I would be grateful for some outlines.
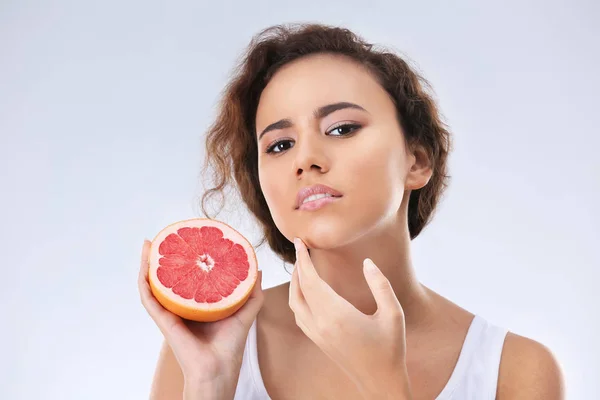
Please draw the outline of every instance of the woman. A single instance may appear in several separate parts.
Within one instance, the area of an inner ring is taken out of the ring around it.
[[[215,323],[201,324],[182,320],[161,307],[151,295],[147,282],[148,241],[144,242],[139,284],[142,302],[165,336],[152,391],[153,399],[367,399],[563,399],[563,377],[553,354],[540,343],[507,331],[462,308],[419,283],[410,257],[410,243],[430,220],[447,182],[447,156],[450,145],[449,135],[429,94],[425,90],[426,82],[395,54],[379,51],[346,29],[313,24],[297,26],[276,26],[263,31],[253,41],[232,82],[226,88],[218,116],[207,137],[207,165],[215,166],[216,186],[204,194],[203,203],[213,195],[222,193],[232,176],[245,203],[261,224],[270,247],[284,260],[295,265],[290,282],[263,291],[258,284],[248,302],[233,316]]]

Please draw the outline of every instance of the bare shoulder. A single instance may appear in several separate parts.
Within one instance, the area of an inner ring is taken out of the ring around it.
[[[565,398],[564,387],[564,379],[560,364],[550,349],[544,345],[532,339],[509,332],[506,337],[501,358],[498,382],[497,400],[512,399],[528,399],[561,400]]]
[[[285,282],[285,283],[263,290],[264,298],[263,306],[258,316],[262,323],[271,325],[283,322],[289,320],[289,316],[290,312],[288,304],[289,290],[289,282]]]

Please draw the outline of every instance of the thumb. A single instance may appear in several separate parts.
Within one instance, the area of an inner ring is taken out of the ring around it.
[[[402,310],[401,306],[393,290],[389,281],[379,268],[375,265],[371,259],[367,258],[363,261],[363,271],[364,275],[377,304],[377,313]]]
[[[262,270],[259,270],[256,282],[250,295],[246,302],[236,313],[238,317],[245,325],[249,327],[255,319],[263,304],[264,296],[262,290]]]

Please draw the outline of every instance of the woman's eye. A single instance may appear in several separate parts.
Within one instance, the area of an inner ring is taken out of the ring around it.
[[[361,128],[361,125],[355,124],[342,124],[333,128],[326,132],[327,135],[334,136],[338,136],[342,137],[351,135],[356,130]],[[267,147],[265,153],[281,153],[293,147],[293,140],[279,140]],[[337,134],[332,134],[332,132],[336,132],[337,130]]]
[[[290,145],[291,141],[289,140],[280,140],[282,141],[278,141],[271,145],[266,149],[266,153],[280,153],[290,148],[292,146]]]
[[[343,124],[335,127],[328,131],[329,132],[326,133],[331,135],[331,133],[336,131],[339,133],[337,134],[332,136],[346,136],[354,132],[355,130],[360,128],[361,126],[357,124]]]

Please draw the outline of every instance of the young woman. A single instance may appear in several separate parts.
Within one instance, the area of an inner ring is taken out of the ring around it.
[[[419,283],[411,258],[410,243],[430,220],[447,182],[447,156],[451,141],[423,80],[396,54],[378,50],[346,29],[314,24],[270,27],[255,37],[230,84],[226,88],[218,116],[207,137],[207,165],[213,165],[218,181],[205,195],[203,203],[234,180],[242,199],[261,225],[271,249],[294,267],[290,282],[263,291],[258,284],[248,302],[233,316],[215,323],[190,323],[168,312],[157,303],[147,286],[148,241],[143,245],[139,284],[142,302],[165,337],[152,388],[153,399],[368,399],[563,399],[563,378],[557,362],[546,346],[492,324],[462,308]]]

